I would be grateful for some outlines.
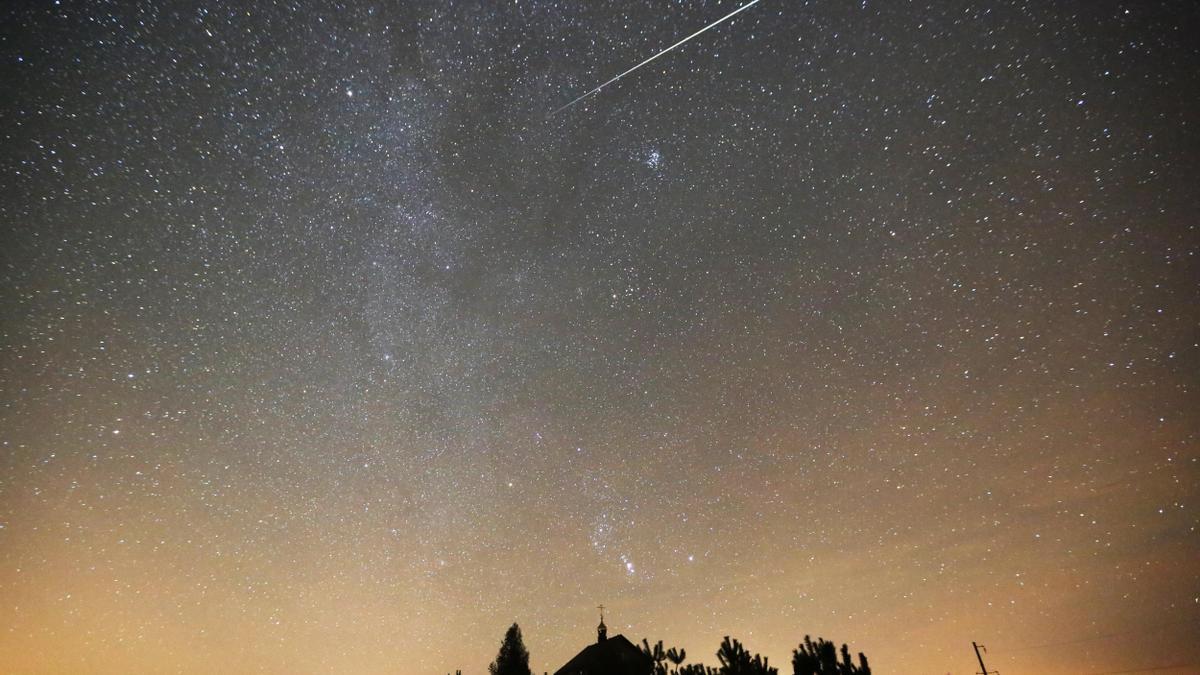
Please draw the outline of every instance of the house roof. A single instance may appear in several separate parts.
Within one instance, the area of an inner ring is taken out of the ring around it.
[[[554,673],[557,675],[649,675],[653,668],[653,661],[636,646],[622,635],[617,635],[588,646]]]

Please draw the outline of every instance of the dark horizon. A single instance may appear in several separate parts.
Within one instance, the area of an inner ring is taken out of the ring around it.
[[[1065,675],[1200,663],[1200,538],[1199,154],[1200,4],[1193,2],[857,2],[762,0],[634,71],[630,68],[742,7],[745,0],[594,0],[206,3],[82,0],[60,3],[6,2],[0,14],[0,594],[0,672],[474,673],[494,658],[502,628],[520,620],[535,664],[565,663],[592,636],[596,605],[611,607],[612,632],[708,652],[730,635],[781,666],[806,633],[867,652],[877,674],[975,673],[972,640],[989,647],[988,667],[1007,675]]]

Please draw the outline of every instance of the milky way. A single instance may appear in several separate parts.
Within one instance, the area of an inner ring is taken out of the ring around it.
[[[489,1],[431,3],[8,2],[0,11],[0,664],[3,672],[481,673],[510,623],[520,622],[535,672],[553,671],[595,638],[596,606],[604,603],[611,634],[664,641],[713,666],[720,637],[731,634],[790,673],[790,651],[807,633],[850,643],[882,673],[975,673],[972,640],[988,645],[988,666],[1006,674],[1111,672],[1173,665],[1200,673],[1200,433],[1197,197],[1200,9],[1193,2],[856,2],[765,0],[549,120],[546,112],[739,7],[729,0]]]

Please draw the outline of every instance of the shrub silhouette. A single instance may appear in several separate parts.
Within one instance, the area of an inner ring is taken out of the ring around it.
[[[839,662],[838,653],[833,643],[820,638],[814,643],[807,634],[803,642],[793,653],[793,675],[872,675],[866,656],[861,651],[858,655],[860,664],[856,666],[852,661],[847,645],[843,644],[841,648],[841,661]]]

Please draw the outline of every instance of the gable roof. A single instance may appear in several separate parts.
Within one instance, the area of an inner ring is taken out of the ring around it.
[[[622,635],[617,635],[600,642],[591,644],[555,672],[555,675],[649,675],[653,668],[653,661],[637,647]]]

